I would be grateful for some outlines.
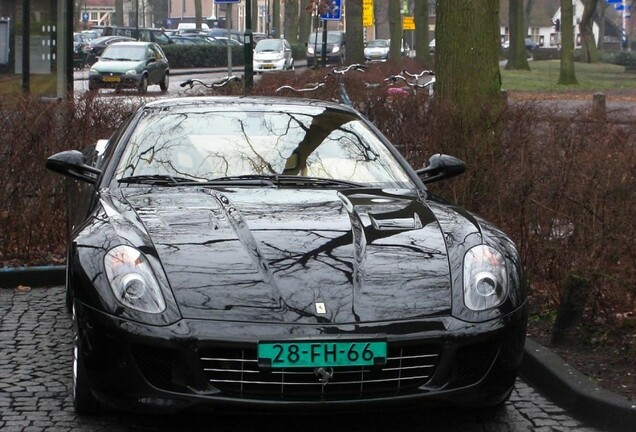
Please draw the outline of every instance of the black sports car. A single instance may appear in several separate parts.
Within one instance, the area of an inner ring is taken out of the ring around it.
[[[104,404],[128,410],[167,412],[214,405],[321,408],[429,401],[483,407],[499,405],[509,397],[521,362],[526,328],[526,291],[520,258],[512,241],[491,224],[430,194],[424,184],[463,173],[464,163],[448,155],[433,155],[428,166],[415,172],[377,129],[353,110],[333,103],[297,99],[233,97],[163,99],[143,105],[113,135],[90,152],[66,151],[49,157],[46,167],[81,182],[72,181],[67,272],[67,299],[75,323],[73,400],[78,413],[95,413]]]

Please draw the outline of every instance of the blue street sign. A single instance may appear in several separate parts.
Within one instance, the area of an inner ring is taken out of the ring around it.
[[[633,6],[629,5],[618,4],[614,6],[616,11],[631,11],[632,7]]]
[[[622,4],[623,2],[623,0],[606,0],[606,3],[609,4]]]
[[[85,11],[82,15],[82,21],[86,22],[89,21],[89,14],[86,12]]]
[[[325,13],[321,14],[321,19],[324,20],[340,20],[342,16],[341,5],[341,0],[332,0],[332,4],[330,10]]]
[[[241,1],[239,0],[214,0],[214,3],[219,4],[231,4],[238,3]]]

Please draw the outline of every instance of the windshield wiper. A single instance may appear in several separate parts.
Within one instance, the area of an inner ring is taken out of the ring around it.
[[[367,187],[367,186],[359,183],[345,180],[317,177],[295,176],[285,176],[278,176],[278,180],[280,184],[291,185],[318,187],[330,188],[331,187],[337,187],[356,188]]]
[[[169,175],[161,175],[155,174],[153,175],[140,175],[125,177],[123,177],[117,180],[119,183],[138,184],[161,185],[180,185],[186,183],[200,183],[190,178],[181,177],[177,177]]]
[[[280,175],[276,174],[268,175],[263,175],[250,174],[246,175],[242,175],[222,177],[209,180],[201,184],[206,185],[221,183],[225,184],[228,183],[240,185],[244,184],[246,185],[259,184],[271,186],[277,185],[279,186],[322,187],[326,188],[333,187],[337,187],[358,188],[367,186],[359,183],[343,180],[324,178],[289,175]]]

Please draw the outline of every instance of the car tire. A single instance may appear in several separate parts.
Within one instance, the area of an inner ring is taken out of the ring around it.
[[[140,81],[138,88],[139,93],[144,94],[147,92],[148,84],[148,79],[147,75],[143,75]]]
[[[293,71],[295,70],[295,66],[293,58],[289,66],[288,70]]]
[[[83,360],[81,345],[79,335],[79,331],[75,307],[73,305],[72,310],[72,315],[74,331],[73,340],[73,367],[72,396],[73,404],[75,411],[78,415],[94,415],[100,413],[100,403],[93,395],[88,384],[87,378],[87,374]]]
[[[164,92],[168,91],[169,85],[169,74],[170,73],[166,72],[162,80],[159,84],[161,91]]]
[[[96,84],[92,81],[89,81],[88,86],[88,91],[90,92],[94,92],[98,90],[98,88]]]

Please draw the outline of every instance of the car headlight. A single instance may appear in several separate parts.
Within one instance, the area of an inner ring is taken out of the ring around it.
[[[476,311],[480,311],[493,308],[502,304],[506,298],[508,291],[508,280],[505,260],[502,254],[498,251],[489,246],[481,245],[469,249],[464,258],[464,304],[470,309]]]
[[[138,74],[137,70],[133,69],[127,71],[126,70],[125,75],[130,76],[134,76]]]
[[[90,68],[89,71],[89,75],[98,75],[100,74],[98,70],[94,68]]]
[[[312,46],[308,46],[307,51],[310,54],[314,54],[314,48]]]
[[[332,53],[336,53],[340,51],[340,47],[338,46],[334,46],[332,50]]]
[[[106,273],[112,290],[117,300],[125,306],[139,311],[154,314],[163,312],[166,308],[165,300],[153,271],[145,256],[138,250],[129,246],[121,245],[110,250],[106,255],[104,261]]]

